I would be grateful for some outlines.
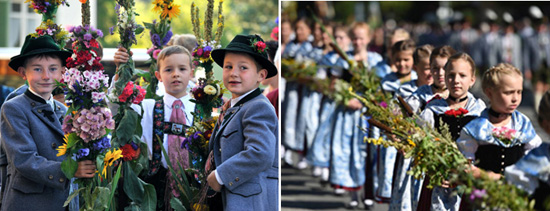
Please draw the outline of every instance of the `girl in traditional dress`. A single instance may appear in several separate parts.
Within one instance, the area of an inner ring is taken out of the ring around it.
[[[330,181],[335,190],[335,194],[343,194],[346,190],[351,192],[351,199],[349,206],[353,207],[358,206],[359,196],[359,191],[365,180],[365,170],[366,144],[363,140],[364,134],[360,128],[366,128],[366,121],[361,118],[361,112],[364,108],[360,101],[354,98],[350,100],[344,105],[339,105],[336,109],[336,120],[332,135],[332,152],[330,170]],[[365,67],[370,68],[374,71],[383,68],[390,69],[382,60],[382,56],[374,52],[367,51],[367,46],[370,41],[370,27],[365,22],[358,22],[353,25],[350,31],[350,35],[353,45],[353,51],[349,58],[354,60],[359,63],[363,63]],[[341,69],[331,68],[331,74],[348,81],[352,76],[348,70],[349,66],[346,62],[345,67]]]
[[[410,39],[396,42],[392,48],[392,60],[397,71],[389,74],[382,79],[381,84],[383,91],[393,96],[397,97],[396,93],[402,84],[417,79],[416,71],[412,71],[414,62],[413,61],[413,53],[415,49],[415,42]],[[393,147],[388,147],[378,146],[378,164],[377,168],[378,178],[378,187],[376,195],[379,200],[385,202],[390,202],[392,195],[392,186],[394,173],[394,169],[397,156],[397,150]]]
[[[445,99],[438,99],[430,101],[427,105],[426,108],[420,115],[425,124],[431,126],[437,130],[440,130],[442,125],[448,124],[449,132],[453,140],[457,139],[463,126],[480,115],[485,108],[485,103],[481,100],[475,98],[468,90],[475,84],[475,64],[471,57],[465,53],[457,53],[449,58],[445,66],[445,76],[446,86],[449,91],[449,96]],[[417,210],[458,210],[461,198],[456,192],[456,188],[450,188],[448,182],[443,182],[442,186],[427,190],[426,186],[429,182],[429,176],[428,174],[424,182]]]
[[[412,202],[417,200],[414,193],[419,192],[419,188],[421,183],[410,175],[406,174],[409,169],[411,158],[406,159],[402,156],[398,156],[396,160],[394,173],[395,171],[392,193],[392,198],[390,204],[390,210],[412,210]],[[405,83],[400,87],[398,92],[401,96],[406,97],[412,94],[417,89],[418,85],[425,85],[429,86],[433,81],[429,60],[431,52],[433,48],[431,45],[424,45],[416,48],[413,54],[414,68],[418,75],[418,79]]]
[[[323,183],[328,182],[329,178],[329,164],[331,149],[331,135],[335,118],[335,102],[331,99],[327,97],[323,97],[321,104],[321,110],[319,122],[319,126],[312,142],[311,150],[308,151],[307,156],[308,161],[313,165],[313,176],[318,177],[320,176]],[[331,69],[343,68],[348,63],[340,57],[336,51],[332,51],[325,55],[319,64],[320,68],[318,69],[317,78],[322,79],[332,78]],[[345,52],[350,56],[352,53],[351,41],[348,35],[349,27],[342,25],[334,26],[334,37],[336,42],[343,52]]]
[[[282,124],[284,127],[282,133],[282,143],[288,149],[284,154],[285,162],[301,169],[306,168],[307,164],[303,158],[303,153],[305,149],[304,135],[306,128],[306,117],[305,113],[300,112],[300,107],[305,104],[309,104],[309,96],[303,86],[297,82],[287,82],[285,88],[284,100],[282,102]],[[313,38],[312,33],[312,22],[306,17],[301,17],[295,21],[294,27],[295,31],[295,39],[289,42],[283,51],[282,58],[293,59],[299,62],[310,61],[316,62],[321,59],[323,49],[315,48],[312,43]],[[292,70],[296,72],[301,70]],[[299,156],[294,156],[296,154]]]
[[[515,67],[509,64],[501,63],[496,66],[491,68],[484,73],[482,83],[483,91],[490,100],[490,106],[483,111],[480,116],[467,124],[462,130],[457,142],[458,147],[467,159],[472,162],[471,172],[475,177],[479,177],[480,169],[485,170],[491,178],[499,179],[505,168],[515,163],[532,149],[538,147],[541,143],[541,139],[537,134],[529,119],[523,114],[516,110],[522,100],[523,82],[522,73]],[[464,206],[466,201],[462,201]]]

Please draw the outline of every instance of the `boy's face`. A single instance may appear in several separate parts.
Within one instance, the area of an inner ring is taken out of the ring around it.
[[[429,85],[433,83],[433,78],[430,70],[429,59],[430,58],[425,58],[418,61],[418,62],[414,67],[415,70],[418,76],[418,80],[421,84],[422,85]]]
[[[366,50],[368,45],[370,41],[370,38],[367,30],[363,28],[357,28],[353,30],[353,36],[352,40],[354,49],[359,50]]]
[[[468,91],[471,86],[475,83],[475,77],[472,73],[472,68],[468,62],[462,59],[457,59],[459,60],[452,61],[450,65],[450,69],[445,72],[445,77],[447,84],[447,88],[449,91],[449,96],[459,99],[467,96]]]
[[[514,112],[521,102],[522,98],[522,90],[523,78],[519,75],[515,73],[511,75],[501,75],[500,80],[500,87],[494,87],[486,88],[485,92],[490,100],[491,104],[491,108],[497,112],[502,113],[507,113],[509,114]]]
[[[232,94],[232,98],[236,98],[241,96],[246,93],[258,87],[260,82],[266,78],[267,74],[267,70],[263,69],[259,71],[254,59],[250,56],[242,54],[238,54],[227,52],[225,55],[223,66],[223,81],[224,85]]]
[[[29,88],[43,98],[49,101],[51,94],[55,87],[55,80],[60,81],[64,72],[64,68],[60,59],[56,57],[37,57],[28,59],[25,66],[19,67],[18,71],[23,77],[23,79],[28,80]]]
[[[304,21],[300,21],[296,23],[296,39],[299,43],[307,41],[308,38],[311,34],[311,30]]]
[[[442,88],[446,88],[445,76],[445,72],[444,67],[448,59],[449,58],[443,57],[436,57],[432,63],[430,65],[430,70],[433,77],[433,84],[437,87],[441,89]]]
[[[337,43],[342,49],[342,50],[347,51],[350,43],[350,39],[348,35],[345,31],[339,30],[337,30],[334,37]]]
[[[412,50],[406,50],[404,51],[400,51],[395,53],[394,55],[393,62],[397,69],[397,73],[401,75],[409,75],[411,72],[413,64],[413,54]]]
[[[185,54],[180,53],[178,54],[173,54],[166,57],[162,60],[158,60],[160,68],[155,74],[158,80],[164,84],[166,92],[167,93],[177,98],[180,98],[187,95],[186,89],[189,81],[191,77],[191,70],[189,56]]]

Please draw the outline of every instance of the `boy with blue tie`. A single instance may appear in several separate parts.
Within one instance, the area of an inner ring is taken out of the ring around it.
[[[60,81],[63,73],[65,61],[72,53],[60,49],[50,36],[45,36],[34,38],[29,35],[26,38],[20,54],[11,58],[9,66],[20,73],[28,82],[29,88],[24,93],[4,103],[2,107],[0,123],[1,133],[1,157],[5,153],[7,160],[7,172],[2,174],[2,193],[2,210],[66,210],[63,206],[69,195],[70,180],[66,178],[61,169],[61,163],[66,156],[57,156],[57,148],[63,144],[64,133],[61,128],[61,123],[67,109],[63,104],[53,99],[52,92],[55,87],[55,81]],[[74,176],[78,178],[90,178],[94,176],[97,167],[91,160],[78,162],[78,168]]]
[[[259,86],[260,82],[277,74],[277,68],[269,61],[263,40],[257,35],[237,35],[225,49],[214,50],[211,55],[214,61],[223,68],[223,85],[232,93],[232,98],[223,107],[222,113],[215,127],[209,146],[212,151],[215,170],[209,174],[207,180],[210,187],[216,191],[221,192],[223,201],[224,210],[278,210],[278,204],[278,131],[278,120],[273,107],[266,97],[262,95]]]

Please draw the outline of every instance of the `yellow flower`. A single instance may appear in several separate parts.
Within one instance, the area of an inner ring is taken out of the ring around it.
[[[163,0],[154,0],[152,4],[155,5],[153,9],[154,12],[157,13],[162,13],[163,9]]]
[[[169,4],[171,5],[166,5],[163,9],[161,16],[164,18],[172,19],[174,17],[178,16],[180,12],[180,5]]]
[[[58,154],[56,156],[58,157],[66,154],[67,150],[68,136],[70,134],[66,134],[65,136],[63,145],[59,146],[56,150],[58,151]]]
[[[224,1],[225,0],[220,0],[219,3],[223,3]]]
[[[122,152],[122,150],[118,149],[116,150],[108,151],[105,156],[104,161],[104,166],[102,172],[103,177],[107,176],[106,175],[106,171],[107,167],[112,165],[115,161],[123,157]]]
[[[410,146],[411,145],[412,147],[416,147],[416,145],[411,139],[407,139],[407,140]]]

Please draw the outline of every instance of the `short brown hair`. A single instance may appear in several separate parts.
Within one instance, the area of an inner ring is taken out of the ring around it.
[[[160,61],[165,59],[167,57],[174,54],[182,54],[187,55],[189,59],[189,63],[190,67],[194,67],[192,65],[191,57],[192,58],[190,53],[189,52],[185,47],[177,45],[172,45],[174,46],[169,46],[165,48],[158,54],[157,63],[157,71],[159,71],[161,67],[160,63],[162,63]]]
[[[482,84],[482,89],[484,90],[487,88],[497,88],[501,86],[500,82],[503,75],[511,75],[515,73],[521,77],[522,77],[522,75],[521,71],[512,65],[510,64],[504,63],[500,63],[490,68],[486,71],[483,73]]]
[[[393,56],[397,53],[403,51],[414,51],[415,49],[416,44],[412,39],[409,39],[405,40],[399,41],[394,44],[391,49],[392,55]]]
[[[413,64],[416,65],[423,59],[428,58],[428,60],[430,56],[434,46],[427,44],[425,45],[424,45],[417,47],[413,53]]]
[[[450,56],[444,68],[446,72],[450,70],[451,63],[453,62],[461,59],[465,61],[471,66],[472,76],[475,77],[476,70],[475,67],[475,63],[471,57],[466,53],[462,52],[460,52]]]
[[[455,54],[456,54],[456,50],[451,47],[452,46],[446,45],[445,46],[441,46],[434,49],[433,50],[431,53],[430,58],[430,65],[433,63],[436,58],[448,58]]]

